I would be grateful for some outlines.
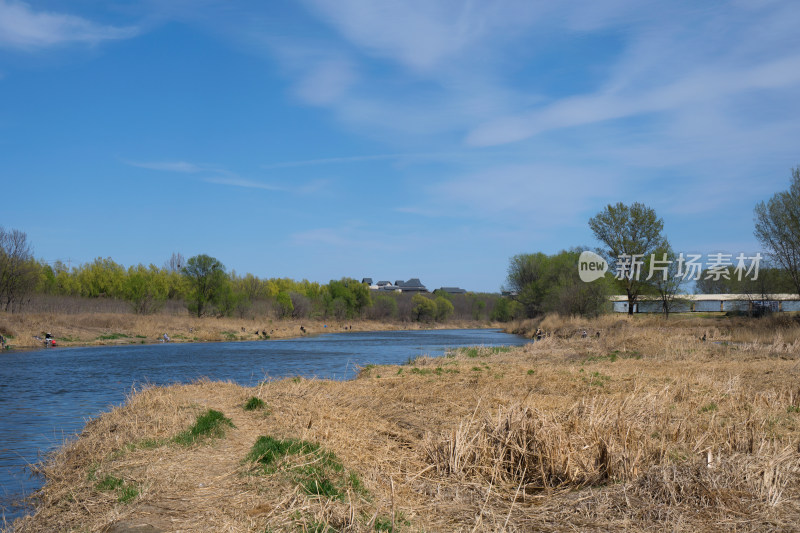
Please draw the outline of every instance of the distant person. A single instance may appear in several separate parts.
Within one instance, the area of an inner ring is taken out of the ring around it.
[[[587,331],[585,330],[583,330],[581,336],[583,338],[587,338]]]
[[[5,337],[1,334],[0,335],[0,348],[3,348],[3,350],[6,346],[6,341]]]
[[[163,335],[163,342],[170,342],[170,338],[166,332]]]

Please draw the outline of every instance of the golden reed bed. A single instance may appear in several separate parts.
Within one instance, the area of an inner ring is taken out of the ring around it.
[[[519,328],[542,327],[552,334],[541,342],[514,349],[465,348],[442,358],[421,357],[411,365],[367,367],[354,382],[284,379],[248,389],[233,384],[204,382],[136,391],[125,405],[90,422],[77,440],[65,445],[42,469],[48,480],[38,497],[36,514],[16,522],[17,531],[390,531],[757,531],[796,531],[800,520],[800,346],[793,322],[772,323],[773,336],[765,336],[763,322],[602,318],[591,322],[551,318]],[[188,446],[173,441],[209,408],[221,412],[233,422],[223,436],[203,438]],[[250,455],[258,438],[288,446],[279,454]],[[265,408],[249,411],[242,408],[253,396],[265,401]],[[114,488],[102,484],[107,479],[120,480]],[[589,338],[581,338],[582,329],[592,330]]]
[[[138,315],[126,313],[85,313],[75,314],[53,313],[24,313],[20,314],[0,313],[0,334],[11,337],[6,340],[14,348],[42,348],[45,333],[51,333],[59,346],[139,344],[160,342],[166,332],[173,342],[202,342],[263,340],[266,334],[272,339],[286,338],[317,334],[350,331],[366,331],[420,329],[474,328],[490,326],[481,322],[456,320],[434,324],[364,320],[274,319],[267,318],[251,319],[203,317],[193,317],[187,314],[175,315],[164,314],[148,315]]]

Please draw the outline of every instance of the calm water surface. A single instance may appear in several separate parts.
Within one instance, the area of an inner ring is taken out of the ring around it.
[[[190,382],[202,377],[218,380],[230,380],[245,386],[252,386],[266,379],[298,375],[343,380],[354,377],[358,367],[370,364],[399,364],[419,355],[442,355],[447,348],[474,345],[522,345],[527,340],[491,329],[344,333],[284,340],[203,344],[169,344],[79,348],[58,348],[38,351],[0,352],[0,525],[30,510],[13,504],[41,486],[42,479],[31,477],[26,467],[79,432],[88,420],[124,401],[132,387],[147,383],[159,385]]]

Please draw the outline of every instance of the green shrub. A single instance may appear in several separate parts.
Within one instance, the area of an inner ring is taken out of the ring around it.
[[[235,427],[231,420],[218,411],[209,409],[206,412],[198,416],[194,425],[174,438],[175,442],[187,446],[204,437],[220,437],[224,436],[226,427]]]
[[[253,396],[246,402],[243,408],[248,411],[260,409],[263,409],[266,405],[264,401],[257,397]]]

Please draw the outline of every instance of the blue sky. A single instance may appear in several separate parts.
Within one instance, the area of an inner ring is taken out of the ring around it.
[[[254,2],[158,0],[42,2],[0,1],[0,226],[26,231],[38,258],[82,263],[107,256],[122,264],[163,264],[173,252],[213,255],[238,273],[326,281],[346,276],[393,280],[418,277],[431,288],[453,284],[472,290],[497,291],[504,280],[509,257],[515,254],[596,245],[586,221],[609,203],[640,201],[656,209],[677,252],[749,254],[761,249],[753,236],[753,205],[788,186],[791,168],[800,163],[800,3],[789,1],[708,2],[580,1],[432,1],[320,0]]]

